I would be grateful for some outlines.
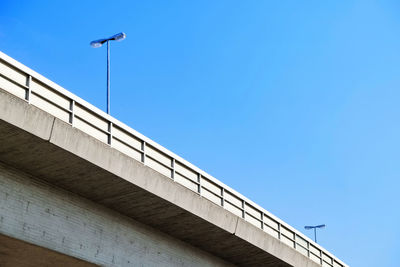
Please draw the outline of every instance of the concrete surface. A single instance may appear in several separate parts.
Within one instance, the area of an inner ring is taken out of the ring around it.
[[[94,267],[99,265],[97,265],[90,263],[59,253],[53,251],[39,246],[34,245],[0,234],[0,266],[5,267],[14,267],[18,266],[29,267],[35,267],[39,266],[44,267],[67,267],[71,266],[78,267]]]
[[[26,241],[37,246],[22,245],[11,239],[0,238],[0,253],[3,249],[9,259],[22,262],[28,260],[21,257],[11,257],[17,255],[12,246],[22,251],[26,247],[38,254],[25,250],[24,253],[28,253],[31,262],[40,262],[48,255],[47,250],[38,247],[38,246],[54,250],[53,255],[69,255],[93,263],[104,266],[231,266],[218,258],[120,214],[70,192],[63,190],[8,166],[0,162],[0,233],[17,239]],[[59,262],[66,267],[69,261],[74,266],[84,265],[76,260],[72,262],[71,257],[64,256]],[[0,261],[5,257],[0,254]]]
[[[288,246],[228,211],[169,179],[139,162],[125,155],[63,122],[11,95],[0,91],[0,160],[18,169],[33,175],[51,184],[80,195],[199,248],[234,264],[245,266],[320,266]]]

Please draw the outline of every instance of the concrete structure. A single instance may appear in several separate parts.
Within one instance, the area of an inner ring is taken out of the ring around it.
[[[9,247],[27,248],[23,251],[41,251],[33,254],[45,256],[61,264],[121,266],[281,266],[346,266],[345,264],[302,234],[240,194],[178,156],[4,54],[0,53],[0,234],[6,245],[0,245],[0,250],[10,262],[15,261],[15,254],[11,253]]]

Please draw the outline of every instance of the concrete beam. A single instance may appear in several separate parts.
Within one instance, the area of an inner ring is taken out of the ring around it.
[[[102,266],[186,266],[213,266],[228,267],[232,265],[212,255],[169,236],[155,229],[144,225],[134,220],[68,191],[61,189],[0,162],[0,233],[35,245],[29,248],[37,252],[31,262],[39,262],[49,256],[45,248],[89,262]],[[3,248],[4,254],[0,254],[0,261],[5,257],[12,262],[22,261],[16,255],[8,251],[25,247],[22,242],[14,246],[13,239],[0,239],[0,253]],[[72,266],[60,262],[51,266]],[[68,257],[63,259],[68,262]],[[44,266],[40,264],[35,266]]]
[[[0,266],[5,267],[13,267],[17,266],[32,267],[42,266],[43,267],[63,266],[86,267],[92,267],[99,266],[61,253],[42,247],[38,246],[13,238],[0,234]]]
[[[55,118],[51,115],[28,104],[24,101],[18,98],[12,96],[4,91],[0,90],[0,120],[6,121],[8,123],[31,134],[44,140],[49,140],[51,132]]]
[[[0,112],[0,160],[36,176],[50,183],[82,196],[160,230],[172,236],[189,243],[237,265],[248,266],[320,266],[288,246],[238,217],[150,168],[73,127],[24,102],[0,90],[1,107]],[[27,121],[33,118],[35,123]]]

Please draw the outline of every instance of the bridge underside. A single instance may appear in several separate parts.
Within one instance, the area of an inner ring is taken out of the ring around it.
[[[49,249],[38,246],[16,239],[0,234],[0,266],[7,267],[13,267],[18,266],[31,267],[44,266],[42,267],[59,266],[90,267],[99,266],[94,264],[86,262],[82,260],[59,253]]]
[[[293,249],[247,222],[142,164],[46,113],[0,90],[0,161],[41,179],[53,185],[77,194],[96,203],[100,204],[199,248],[234,264],[245,266],[320,266]]]

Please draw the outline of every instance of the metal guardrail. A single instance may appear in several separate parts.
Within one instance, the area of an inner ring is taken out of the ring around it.
[[[152,168],[195,192],[240,217],[278,239],[322,266],[339,267],[348,266],[313,241],[278,218],[205,172],[119,121],[32,70],[1,52],[0,53],[0,88],[18,97],[66,122],[118,150]]]

